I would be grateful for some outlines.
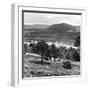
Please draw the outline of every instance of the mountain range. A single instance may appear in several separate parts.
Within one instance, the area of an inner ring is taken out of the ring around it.
[[[80,26],[71,25],[66,23],[60,23],[60,24],[46,25],[37,24],[31,25],[24,25],[24,37],[30,36],[28,37],[31,39],[39,40],[52,41],[71,41],[75,39],[79,34],[80,36]]]
[[[38,24],[35,24],[31,25],[24,25],[25,29],[30,29],[35,28],[39,28],[43,29],[48,27],[50,25]]]

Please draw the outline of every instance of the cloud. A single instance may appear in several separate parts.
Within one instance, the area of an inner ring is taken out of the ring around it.
[[[59,23],[67,23],[75,25],[81,25],[81,15],[74,15],[60,14],[52,14],[38,13],[26,13],[25,11],[24,16],[24,24],[45,24],[49,25]]]

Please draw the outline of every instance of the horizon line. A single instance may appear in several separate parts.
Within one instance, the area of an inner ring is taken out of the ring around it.
[[[31,23],[33,24],[29,23],[24,23],[24,25],[54,25],[52,24],[48,24],[36,23]],[[63,24],[63,23],[66,24],[77,26],[82,26],[80,25],[74,24],[62,22],[62,23],[53,23],[56,24]]]

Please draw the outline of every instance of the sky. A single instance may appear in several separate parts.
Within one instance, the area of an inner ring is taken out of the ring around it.
[[[54,14],[40,13],[35,13],[25,12],[24,15],[24,23],[25,25],[29,25],[30,23],[30,25],[35,24],[39,24],[50,25],[54,24],[67,23],[73,25],[75,25],[80,26],[81,24],[81,15],[77,15],[63,14]]]

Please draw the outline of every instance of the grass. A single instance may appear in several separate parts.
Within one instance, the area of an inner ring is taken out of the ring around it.
[[[51,61],[47,62],[49,61],[44,61],[44,63],[41,63],[41,58],[36,56],[35,58],[35,56],[25,55],[24,56],[24,77],[38,77],[53,76],[61,76],[76,75],[80,75],[80,64],[76,64],[79,62],[76,63],[75,61],[75,65],[73,62],[72,67],[72,69],[66,69],[62,67],[62,63],[60,61],[58,62],[49,62]]]

